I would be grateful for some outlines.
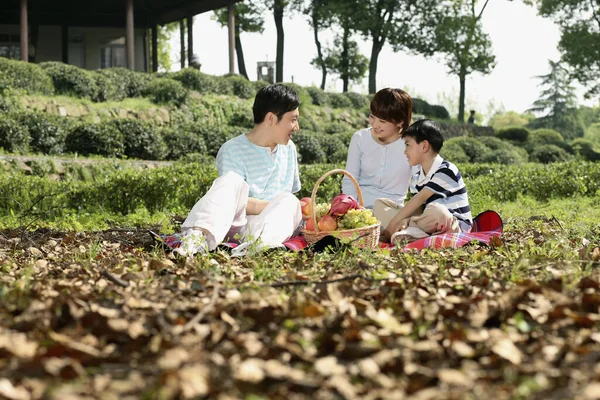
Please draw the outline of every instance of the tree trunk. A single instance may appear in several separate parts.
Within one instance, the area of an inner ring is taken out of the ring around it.
[[[464,123],[464,119],[465,97],[465,93],[466,89],[465,87],[466,73],[461,67],[460,75],[459,73],[460,86],[459,101],[458,120],[459,122]]]
[[[369,65],[369,94],[375,94],[377,90],[376,85],[377,66],[378,62],[378,57],[382,49],[385,41],[377,38],[373,38],[373,42],[370,60]]]
[[[348,49],[349,33],[348,20],[346,19],[343,25],[342,49],[341,58],[340,63],[341,61],[341,77],[343,84],[343,92],[346,93],[348,92],[349,82],[349,53]]]
[[[276,82],[283,82],[283,68],[284,46],[284,33],[283,24],[284,0],[274,0],[274,17],[276,28],[277,35],[276,54],[276,76],[275,78]]]
[[[321,44],[319,39],[318,32],[319,28],[317,14],[313,9],[312,16],[312,23],[313,27],[314,39],[317,50],[317,57],[322,73],[322,78],[320,88],[325,91],[326,80],[327,74],[327,69],[325,65],[322,50]]]
[[[236,18],[235,37],[235,47],[239,73],[247,79],[249,79],[246,70],[244,57],[240,34],[239,24],[236,22],[240,19]]]

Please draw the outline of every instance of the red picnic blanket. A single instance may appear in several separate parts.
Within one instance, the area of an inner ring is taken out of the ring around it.
[[[489,210],[481,213],[474,218],[472,231],[468,233],[456,233],[435,235],[420,239],[403,247],[401,251],[408,251],[412,249],[437,248],[448,247],[457,248],[465,245],[473,241],[477,241],[489,245],[492,238],[501,236],[503,229],[503,224],[499,215],[494,211]],[[150,231],[150,233],[155,239],[171,249],[178,248],[181,244],[181,234],[178,233],[170,235],[158,234],[154,232]],[[300,251],[305,249],[309,246],[303,236],[295,236],[283,243],[286,248],[293,251]],[[322,239],[324,245],[318,246],[319,242],[313,244],[313,248],[321,249],[333,241],[338,240],[331,236],[327,236]],[[224,243],[220,246],[231,249],[237,247],[238,243]],[[394,246],[390,243],[380,243],[380,248],[393,248]]]
[[[467,233],[453,233],[434,235],[415,241],[403,247],[401,251],[406,251],[414,249],[421,250],[425,248],[436,248],[449,247],[456,248],[461,247],[473,241],[477,241],[489,245],[492,238],[501,236],[503,229],[503,224],[499,215],[494,211],[489,210],[481,213],[476,216],[473,221],[473,226],[471,231]],[[388,247],[394,247],[390,244],[384,244]]]

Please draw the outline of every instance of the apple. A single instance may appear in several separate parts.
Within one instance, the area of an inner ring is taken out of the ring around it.
[[[300,199],[301,210],[303,215],[303,219],[308,219],[312,212],[311,208],[311,198],[307,197]]]
[[[308,218],[306,221],[305,228],[307,230],[313,232],[315,231],[315,226],[312,218]]]
[[[337,228],[337,224],[336,219],[329,215],[325,215],[318,221],[318,226],[321,231],[332,231],[336,229]]]

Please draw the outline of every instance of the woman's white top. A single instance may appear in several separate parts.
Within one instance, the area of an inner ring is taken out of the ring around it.
[[[375,141],[371,134],[371,127],[354,133],[350,143],[346,165],[346,170],[356,178],[362,191],[365,207],[372,208],[376,198],[388,198],[398,204],[403,205],[408,189],[412,170],[404,153],[405,147],[404,139],[400,139],[388,144],[381,144]],[[344,176],[342,184],[342,192],[353,196],[358,200],[357,190],[348,177]]]

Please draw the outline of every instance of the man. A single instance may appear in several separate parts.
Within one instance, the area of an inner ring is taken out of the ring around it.
[[[300,183],[296,148],[291,138],[299,128],[298,122],[300,98],[294,90],[281,84],[274,84],[259,90],[253,103],[254,129],[225,142],[219,150],[216,161],[219,176],[205,195],[195,204],[182,226],[182,245],[174,251],[182,255],[191,255],[199,252],[204,253],[214,249],[225,239],[241,238],[241,243],[233,252],[234,256],[245,254],[249,250],[259,250],[279,246],[292,235],[302,218],[299,200],[292,194],[300,191]]]

